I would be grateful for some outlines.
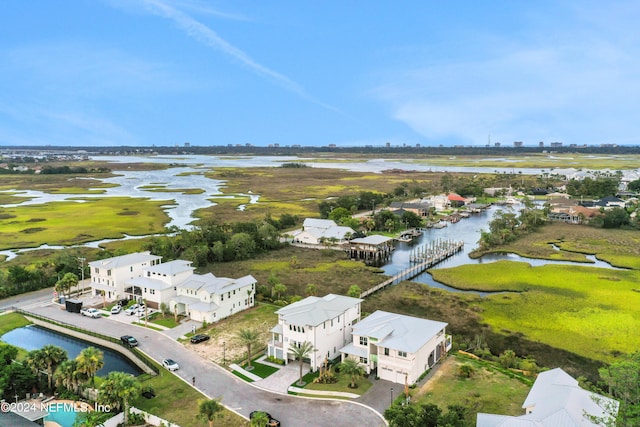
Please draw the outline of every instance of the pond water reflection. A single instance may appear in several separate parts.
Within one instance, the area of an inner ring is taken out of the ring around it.
[[[104,353],[104,365],[97,373],[98,376],[105,376],[112,371],[118,371],[138,375],[143,372],[133,363],[121,354],[113,350],[54,331],[35,325],[30,325],[25,327],[14,329],[1,336],[0,340],[6,343],[23,348],[29,351],[39,349],[49,344],[58,346],[67,351],[68,359],[74,359],[84,349],[91,346],[99,348]]]

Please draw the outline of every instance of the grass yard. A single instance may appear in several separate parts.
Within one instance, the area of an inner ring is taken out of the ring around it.
[[[14,329],[26,326],[32,323],[19,313],[15,313],[0,314],[0,336]]]
[[[143,375],[141,383],[143,387],[151,387],[157,396],[149,400],[141,396],[132,403],[134,406],[184,427],[201,427],[207,424],[197,417],[199,401],[208,400],[205,396],[168,371],[160,368],[160,374],[156,376]],[[224,409],[218,421],[218,425],[248,426],[249,422],[232,412]]]
[[[469,407],[474,416],[473,425],[475,425],[475,413],[480,412],[507,415],[523,415],[522,405],[531,387],[498,371],[487,368],[480,362],[463,357],[455,356],[450,356],[438,367],[434,376],[418,389],[410,389],[411,400],[412,404],[435,404],[445,411],[448,405],[459,404]],[[471,365],[474,369],[473,375],[469,378],[463,378],[458,375],[458,369],[461,364]]]
[[[303,378],[308,383],[302,388],[312,390],[326,391],[351,393],[361,395],[367,392],[373,384],[367,377],[360,377],[356,382],[357,387],[352,389],[348,386],[351,384],[351,376],[341,373],[337,373],[333,372],[338,380],[339,381],[333,384],[329,384],[313,383],[312,379],[308,377]],[[290,386],[298,387],[297,380]],[[315,375],[311,378],[315,378]]]
[[[0,228],[4,231],[0,249],[35,247],[45,243],[52,245],[69,245],[107,238],[119,238],[126,234],[137,235],[164,231],[164,225],[170,220],[162,208],[167,202],[135,198],[119,197],[117,198],[91,199],[80,199],[82,203],[70,202],[54,202],[41,205],[30,205],[19,207],[0,208]]]
[[[262,378],[266,378],[278,371],[280,369],[267,365],[266,365],[256,361],[262,354],[260,356],[253,359],[251,364],[253,368],[251,371],[247,371]],[[241,366],[243,369],[247,370],[248,365],[245,361]]]

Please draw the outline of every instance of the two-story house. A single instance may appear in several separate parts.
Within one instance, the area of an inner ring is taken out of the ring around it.
[[[357,359],[366,369],[367,374],[375,370],[379,378],[398,383],[415,383],[421,375],[441,359],[451,349],[451,336],[445,334],[447,323],[382,311],[378,310],[354,325],[352,332],[353,339],[351,343],[340,349],[343,360],[348,357]]]
[[[217,277],[211,273],[203,275],[194,274],[176,286],[176,294],[170,301],[170,309],[178,314],[184,314],[193,320],[211,323],[218,321],[242,310],[252,307],[255,301],[256,280],[253,276],[249,275],[236,279]]]
[[[158,309],[163,302],[169,306],[170,299],[176,295],[176,287],[193,275],[194,268],[191,266],[192,262],[183,260],[176,260],[158,264],[143,269],[141,277],[125,280],[125,295],[133,295],[139,300],[140,298],[144,299],[149,307]]]
[[[161,263],[161,257],[149,254],[151,252],[140,252],[89,262],[91,277],[91,284],[93,295],[100,295],[103,291],[107,300],[127,297],[125,294],[125,281],[143,276],[144,269]]]
[[[323,219],[308,218],[304,220],[302,229],[293,235],[295,243],[303,243],[315,245],[332,242],[339,243],[344,243],[349,236],[355,234],[355,232],[352,228],[344,226],[338,226],[333,220]]]
[[[312,370],[316,370],[326,359],[331,360],[340,355],[340,349],[350,342],[353,324],[360,320],[362,299],[332,294],[321,297],[311,296],[291,304],[276,311],[278,315],[278,323],[271,331],[271,339],[268,344],[267,354],[287,362],[294,357],[289,352],[290,345],[299,345],[307,341],[313,345],[314,350],[310,357],[310,365]]]

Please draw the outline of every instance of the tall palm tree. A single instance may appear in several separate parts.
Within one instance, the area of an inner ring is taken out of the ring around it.
[[[94,383],[95,374],[104,366],[103,353],[102,351],[94,347],[88,347],[83,349],[76,359],[78,366],[78,370],[89,378],[92,386]]]
[[[281,295],[287,291],[287,287],[283,284],[282,283],[278,283],[274,285],[272,289],[273,291],[277,296],[277,300],[279,300],[281,299]]]
[[[356,383],[358,379],[365,374],[365,370],[356,359],[350,358],[346,358],[340,365],[340,372],[350,376],[351,378],[351,382],[350,387],[353,388],[357,387]]]
[[[50,391],[52,388],[53,374],[55,370],[63,361],[67,360],[67,354],[65,350],[60,347],[53,345],[47,345],[40,349],[32,351],[27,355],[27,364],[37,373],[40,371],[46,371],[48,378],[48,387]]]
[[[130,402],[139,396],[141,392],[141,386],[137,379],[129,374],[121,372],[114,371],[109,373],[100,387],[98,402],[102,404],[107,404],[113,407],[122,409],[124,413],[124,425],[128,426],[128,419]]]
[[[223,407],[218,400],[213,399],[211,400],[207,400],[200,402],[199,407],[199,416],[207,420],[209,424],[209,427],[213,427],[213,421],[217,418]]]
[[[311,353],[315,350],[311,342],[305,341],[298,346],[294,343],[290,344],[288,351],[293,354],[294,358],[298,360],[299,362],[300,375],[299,380],[297,384],[301,386],[304,385],[302,379],[303,359],[308,358]]]
[[[248,370],[252,370],[251,359],[251,349],[253,345],[258,343],[258,340],[260,336],[259,332],[257,330],[250,328],[244,328],[246,329],[241,329],[237,332],[236,336],[242,344],[247,346],[248,353],[247,358],[247,364]]]
[[[54,376],[57,387],[62,386],[68,390],[78,394],[81,385],[88,381],[88,376],[78,369],[78,362],[75,360],[66,360],[59,365]]]

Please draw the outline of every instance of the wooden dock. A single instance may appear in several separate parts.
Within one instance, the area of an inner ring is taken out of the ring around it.
[[[463,249],[464,245],[463,241],[456,242],[452,241],[437,241],[430,245],[424,245],[424,248],[418,248],[410,257],[411,262],[415,264],[381,283],[361,293],[359,298],[364,298],[386,287],[400,282],[404,280],[408,280],[414,278],[435,265],[452,256]]]

